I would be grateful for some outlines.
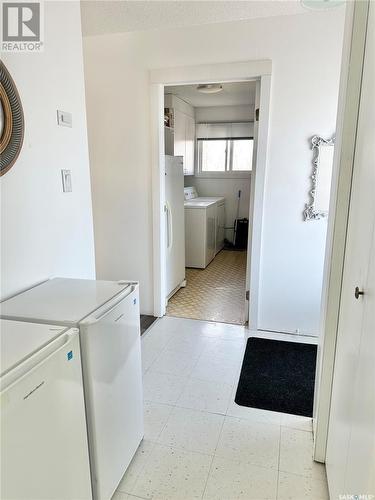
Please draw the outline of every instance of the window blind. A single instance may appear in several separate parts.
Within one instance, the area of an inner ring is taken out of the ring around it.
[[[232,122],[220,122],[216,123],[198,123],[196,126],[196,135],[197,139],[224,139],[247,138],[252,138],[253,136],[254,125],[253,122],[240,122],[236,123]]]

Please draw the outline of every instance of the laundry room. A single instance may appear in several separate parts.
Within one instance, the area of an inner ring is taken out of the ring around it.
[[[253,165],[256,81],[165,86],[164,93],[164,135],[166,175],[165,193],[166,281],[167,315],[195,319],[202,319],[227,323],[244,324],[246,320],[246,277],[250,206],[251,176]]]

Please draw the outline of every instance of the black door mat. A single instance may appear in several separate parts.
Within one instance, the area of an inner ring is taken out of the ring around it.
[[[150,326],[156,321],[157,317],[156,317],[149,315],[141,315],[140,318],[141,331],[141,335],[143,335]]]
[[[235,401],[238,405],[298,415],[312,417],[317,347],[316,345],[256,338],[249,338],[247,344],[236,394]]]

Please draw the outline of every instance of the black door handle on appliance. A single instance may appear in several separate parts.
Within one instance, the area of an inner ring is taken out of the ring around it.
[[[355,288],[355,292],[354,294],[356,299],[359,299],[359,296],[364,295],[364,291],[361,291],[358,286]]]

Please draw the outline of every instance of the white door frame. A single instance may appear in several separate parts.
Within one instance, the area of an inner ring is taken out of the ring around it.
[[[256,79],[261,81],[260,110],[258,132],[258,150],[255,179],[250,180],[254,184],[253,211],[254,223],[250,226],[251,240],[250,254],[253,256],[247,269],[247,282],[251,282],[249,318],[249,328],[256,330],[258,322],[258,302],[261,250],[263,208],[267,161],[267,152],[271,86],[271,74],[272,64],[270,60],[190,66],[150,70],[151,151],[153,207],[153,266],[154,316],[161,317],[166,313],[165,292],[165,280],[166,268],[164,246],[165,239],[164,214],[165,190],[164,138],[164,85],[181,85],[205,83],[218,83],[248,81]]]
[[[263,75],[258,82],[261,84],[257,87],[256,106],[259,110],[259,118],[256,144],[254,144],[255,164],[251,176],[249,218],[248,248],[247,259],[246,288],[249,292],[248,314],[249,330],[258,330],[259,293],[262,229],[264,202],[264,194],[266,181],[266,177],[268,142],[269,118],[271,93],[271,75]]]

